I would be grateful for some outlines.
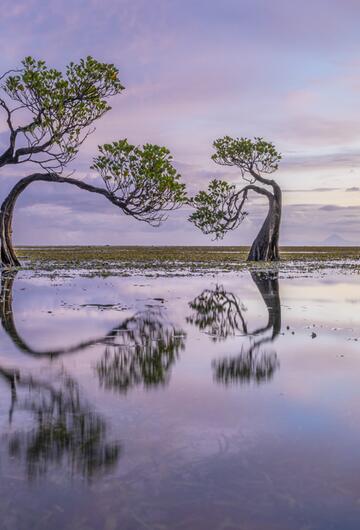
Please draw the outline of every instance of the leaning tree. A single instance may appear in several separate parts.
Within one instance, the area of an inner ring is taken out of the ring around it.
[[[269,203],[268,213],[259,232],[252,245],[248,257],[248,261],[274,261],[279,259],[279,251],[278,247],[282,204],[282,194],[279,185],[272,179],[266,176],[276,171],[281,157],[272,143],[256,136],[253,140],[246,138],[233,138],[227,136],[214,141],[215,152],[212,157],[213,162],[223,166],[233,166],[240,169],[241,177],[249,183],[238,190],[235,185],[217,179],[211,180],[207,191],[200,191],[190,202],[196,209],[189,218],[204,234],[213,234],[216,239],[221,239],[230,230],[237,228],[249,213],[245,209],[248,198],[250,192],[266,197]]]
[[[30,162],[40,167],[44,171],[33,173],[19,180],[2,203],[0,215],[1,261],[3,266],[12,267],[20,265],[12,244],[12,223],[15,204],[20,194],[33,182],[67,183],[81,189],[102,195],[126,214],[157,227],[165,219],[164,211],[179,207],[185,200],[185,186],[179,182],[180,176],[173,166],[170,152],[164,147],[148,144],[141,147],[129,144],[126,139],[99,146],[99,155],[94,158],[92,169],[96,170],[104,183],[102,188],[63,174],[64,169],[75,157],[81,145],[93,130],[93,123],[109,110],[108,98],[120,93],[124,88],[119,81],[117,68],[111,64],[101,63],[90,57],[77,63],[70,63],[64,74],[53,68],[48,68],[45,62],[28,57],[22,63],[20,70],[6,72],[2,77],[0,107],[4,112],[8,130],[8,142],[0,157],[0,167]]]
[[[40,182],[67,183],[81,189],[103,196],[116,206],[121,209],[123,213],[153,226],[158,226],[166,217],[164,212],[177,208],[185,202],[186,198],[185,185],[179,181],[180,177],[172,163],[172,156],[167,148],[150,144],[146,144],[142,147],[131,145],[126,139],[99,146],[100,154],[94,158],[92,168],[96,170],[104,183],[103,187],[93,185],[74,178],[62,176],[55,173],[35,173],[21,179],[12,189],[1,205],[1,255],[3,265],[10,267],[20,265],[12,244],[12,233],[11,229],[14,209],[16,201],[21,193],[33,182]]]

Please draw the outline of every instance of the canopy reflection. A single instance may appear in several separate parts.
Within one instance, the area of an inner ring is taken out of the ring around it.
[[[245,317],[246,307],[236,294],[225,290],[223,286],[217,284],[213,290],[206,289],[197,297],[188,304],[193,312],[186,320],[208,334],[213,342],[224,341],[229,337],[240,334],[249,338],[249,344],[241,346],[241,352],[236,357],[226,357],[212,362],[213,373],[215,381],[225,384],[254,382],[258,384],[270,380],[279,367],[279,363],[276,352],[264,350],[265,345],[273,342],[279,334],[281,329],[281,309],[279,289],[278,272],[251,271],[251,276],[266,306],[268,314],[267,324],[250,331],[249,326]]]

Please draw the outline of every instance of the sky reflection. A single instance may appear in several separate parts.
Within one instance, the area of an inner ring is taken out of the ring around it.
[[[360,469],[358,465],[360,379],[358,348],[360,321],[348,296],[357,297],[356,277],[341,275],[324,278],[288,278],[263,272],[211,277],[177,278],[120,278],[38,279],[21,272],[11,281],[3,279],[0,369],[0,425],[2,434],[0,447],[1,509],[6,506],[11,528],[73,527],[81,520],[91,528],[106,528],[108,514],[128,528],[138,528],[139,520],[151,527],[163,525],[216,529],[226,521],[235,528],[239,521],[254,528],[340,528],[341,524],[355,530],[359,515]],[[344,321],[337,308],[349,316],[347,326],[338,324]],[[36,488],[29,487],[28,478],[36,479]]]

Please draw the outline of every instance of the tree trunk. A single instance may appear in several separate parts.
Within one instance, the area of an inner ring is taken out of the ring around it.
[[[73,346],[56,349],[46,350],[39,350],[31,346],[19,333],[16,326],[15,317],[13,310],[13,284],[18,270],[11,271],[7,270],[1,273],[0,309],[0,319],[3,329],[18,349],[24,353],[34,356],[38,358],[43,357],[55,358],[67,354],[77,353],[92,346],[100,344],[110,344],[117,337],[118,333],[124,331],[124,321],[117,326],[110,330],[107,334],[95,339],[91,339],[87,341],[83,341]]]
[[[12,223],[14,207],[17,199],[22,190],[15,190],[16,186],[4,201],[1,207],[0,220],[1,249],[1,259],[2,265],[6,268],[10,268],[20,266],[20,263],[17,257],[12,244]]]
[[[279,334],[281,330],[281,306],[278,276],[278,272],[251,271],[250,274],[259,291],[268,311],[268,322],[266,327],[257,329],[253,334],[257,335],[266,331],[272,328],[272,334],[271,339],[274,340]]]
[[[4,268],[11,268],[20,266],[21,264],[16,255],[12,242],[12,225],[14,209],[17,200],[20,194],[32,183],[38,181],[61,183],[66,183],[74,185],[79,188],[105,196],[111,202],[120,208],[124,208],[124,204],[112,194],[106,190],[69,177],[61,177],[55,174],[46,174],[36,173],[23,178],[13,187],[8,195],[3,202],[0,211],[0,227],[1,249],[1,263]]]
[[[260,230],[251,247],[247,260],[250,261],[276,261],[280,260],[278,247],[281,217],[282,196],[280,187],[274,183],[273,186],[273,194],[268,196],[269,202],[269,210],[266,218]]]

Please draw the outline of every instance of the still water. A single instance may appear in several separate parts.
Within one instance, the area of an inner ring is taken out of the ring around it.
[[[285,274],[245,271],[236,275],[160,278],[137,277],[89,278],[52,278],[27,274],[3,275],[1,293],[0,376],[0,529],[12,530],[223,529],[263,530],[360,529],[360,283],[356,275],[335,274],[289,277]]]

